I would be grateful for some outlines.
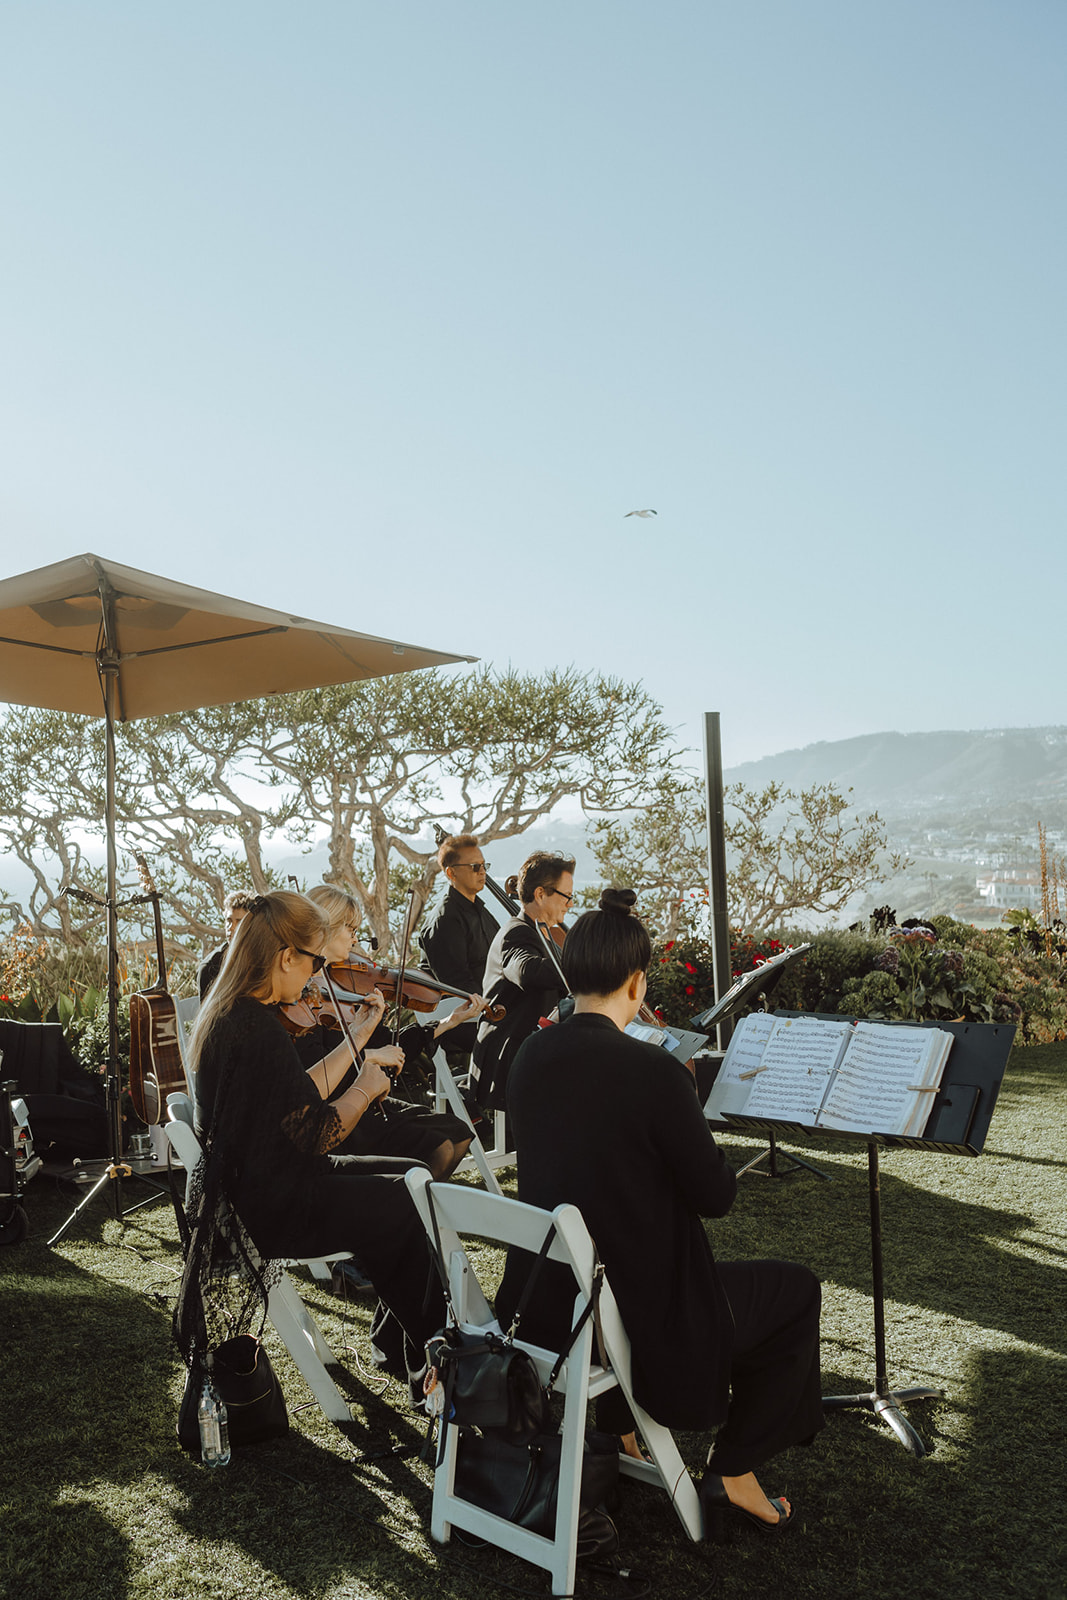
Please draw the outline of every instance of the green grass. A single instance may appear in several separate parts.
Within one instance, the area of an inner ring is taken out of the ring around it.
[[[356,1372],[342,1380],[356,1419],[344,1436],[310,1407],[295,1412],[290,1437],[235,1456],[228,1470],[210,1473],[181,1454],[173,1435],[181,1375],[169,1338],[169,1313],[180,1262],[173,1216],[162,1202],[118,1225],[98,1197],[54,1250],[44,1245],[73,1202],[38,1177],[24,1196],[33,1231],[26,1243],[0,1250],[0,1369],[3,1385],[0,1592],[26,1600],[114,1600],[126,1596],[189,1600],[312,1597],[334,1600],[484,1600],[518,1590],[547,1595],[545,1575],[491,1549],[437,1548],[427,1537],[430,1472],[417,1458],[388,1451],[420,1442],[422,1427],[391,1387],[380,1399]],[[688,1544],[662,1496],[627,1485],[619,1523],[625,1560],[648,1579],[647,1590],[580,1574],[579,1595],[634,1595],[849,1599],[855,1595],[1037,1600],[1065,1596],[1065,1332],[1067,1045],[1015,1052],[982,1158],[886,1153],[881,1162],[890,1382],[944,1386],[945,1400],[914,1405],[909,1414],[932,1450],[918,1461],[865,1412],[838,1413],[811,1449],[792,1451],[767,1468],[765,1486],[799,1504],[799,1527],[778,1541],[749,1538],[726,1550]],[[734,1213],[712,1231],[720,1258],[778,1255],[808,1263],[824,1280],[824,1391],[864,1391],[874,1384],[865,1153],[826,1140],[803,1150],[835,1180],[744,1178]],[[367,1307],[350,1309],[312,1285],[306,1293],[333,1343],[366,1349]],[[271,1348],[291,1406],[308,1399],[300,1377],[273,1343]],[[707,1441],[682,1437],[685,1457],[696,1467]],[[730,1141],[738,1164],[760,1148],[756,1141]]]

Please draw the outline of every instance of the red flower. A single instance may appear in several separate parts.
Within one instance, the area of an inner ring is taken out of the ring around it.
[[[676,941],[673,940],[668,942],[664,945],[664,950],[670,950],[675,947]]]
[[[684,964],[685,968],[691,975],[695,975],[698,969],[690,962],[687,961],[682,964]]]
[[[684,991],[687,996],[692,996],[695,992],[695,986],[691,985],[686,986]]]

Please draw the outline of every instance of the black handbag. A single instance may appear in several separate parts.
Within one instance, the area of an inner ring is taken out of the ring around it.
[[[266,1351],[258,1339],[250,1335],[242,1335],[221,1343],[212,1354],[211,1375],[215,1390],[226,1408],[230,1446],[238,1448],[262,1442],[289,1433],[289,1417],[283,1393]],[[187,1451],[200,1452],[200,1438],[197,1408],[205,1371],[198,1361],[188,1371],[177,1424],[178,1441]]]
[[[458,1443],[455,1488],[460,1497],[483,1509],[531,1531],[551,1538],[555,1530],[561,1454],[561,1435],[541,1435],[526,1446],[515,1447],[500,1440],[462,1430]],[[612,1435],[587,1432],[582,1463],[577,1550],[579,1559],[609,1555],[618,1550],[618,1531],[602,1506],[615,1500],[619,1475],[618,1440]]]
[[[541,1384],[533,1358],[514,1345],[510,1337],[493,1331],[467,1333],[452,1322],[426,1344],[427,1362],[443,1386],[442,1421],[462,1427],[475,1427],[516,1447],[549,1430],[549,1399],[565,1360],[588,1318],[596,1315],[604,1270],[598,1261],[593,1280],[591,1296],[556,1359],[546,1387]],[[555,1235],[554,1223],[546,1234],[515,1311],[512,1329],[519,1325]],[[453,1317],[446,1268],[432,1196],[426,1191],[436,1246],[436,1262]],[[438,1463],[443,1449],[444,1431],[442,1427]]]
[[[507,1339],[493,1333],[472,1335],[451,1325],[427,1343],[427,1363],[436,1370],[444,1391],[443,1419],[463,1427],[474,1427],[515,1447],[531,1441],[544,1429],[548,1421],[548,1398],[531,1357]]]
[[[451,1324],[427,1344],[427,1360],[444,1389],[437,1465],[442,1461],[447,1423],[459,1428],[455,1485],[458,1496],[508,1521],[551,1538],[555,1530],[562,1438],[555,1432],[548,1402],[565,1360],[589,1316],[596,1317],[604,1268],[597,1262],[590,1298],[557,1356],[546,1387],[541,1384],[533,1358],[497,1332],[469,1333]],[[577,1552],[580,1559],[611,1554],[618,1548],[618,1533],[601,1503],[614,1495],[619,1477],[618,1440],[609,1435],[587,1433],[582,1464]],[[555,1235],[554,1223],[548,1230],[521,1295],[512,1326],[519,1324]],[[448,1297],[448,1280],[432,1196],[427,1189],[439,1272]]]

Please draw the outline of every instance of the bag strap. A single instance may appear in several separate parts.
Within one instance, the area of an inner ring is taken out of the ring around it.
[[[182,1250],[183,1258],[188,1256],[191,1237],[191,1233],[185,1209],[184,1198],[179,1196],[176,1178],[176,1171],[173,1161],[173,1149],[168,1140],[167,1149],[167,1171],[169,1192],[175,1214]]]
[[[522,1292],[510,1327],[505,1336],[509,1341],[513,1336],[529,1300],[555,1235],[555,1223],[551,1222]],[[452,1301],[439,1226],[430,1186],[426,1186],[425,1192],[434,1238],[434,1247],[432,1252],[441,1281],[452,1322],[457,1324],[458,1318]]]
[[[590,1297],[573,1327],[553,1366],[546,1387],[546,1395],[550,1397],[561,1372],[564,1363],[587,1320],[593,1315],[597,1334],[598,1352],[601,1357],[601,1364],[607,1367],[599,1316],[599,1300],[604,1274],[603,1264],[597,1259],[595,1263]]]

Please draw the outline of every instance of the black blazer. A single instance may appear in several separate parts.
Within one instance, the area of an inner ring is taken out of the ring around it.
[[[505,1006],[506,1016],[498,1024],[483,1019],[479,1026],[473,1061],[472,1083],[480,1105],[493,1109],[505,1109],[508,1068],[522,1042],[537,1029],[539,1019],[553,1010],[567,991],[547,952],[536,926],[530,918],[522,914],[503,925],[492,942],[486,962],[483,994],[492,1004]]]
[[[725,1215],[735,1198],[736,1178],[710,1133],[690,1073],[664,1050],[627,1037],[604,1015],[583,1012],[526,1040],[513,1063],[506,1100],[518,1158],[518,1199],[550,1210],[563,1202],[578,1204],[603,1262],[631,1342],[635,1398],[668,1428],[705,1429],[722,1422],[728,1406],[733,1319],[701,1218]],[[556,1350],[570,1326],[576,1290],[569,1269],[548,1263],[522,1321],[523,1335]],[[501,1323],[507,1329],[529,1269],[528,1255],[510,1253],[496,1305]]]

